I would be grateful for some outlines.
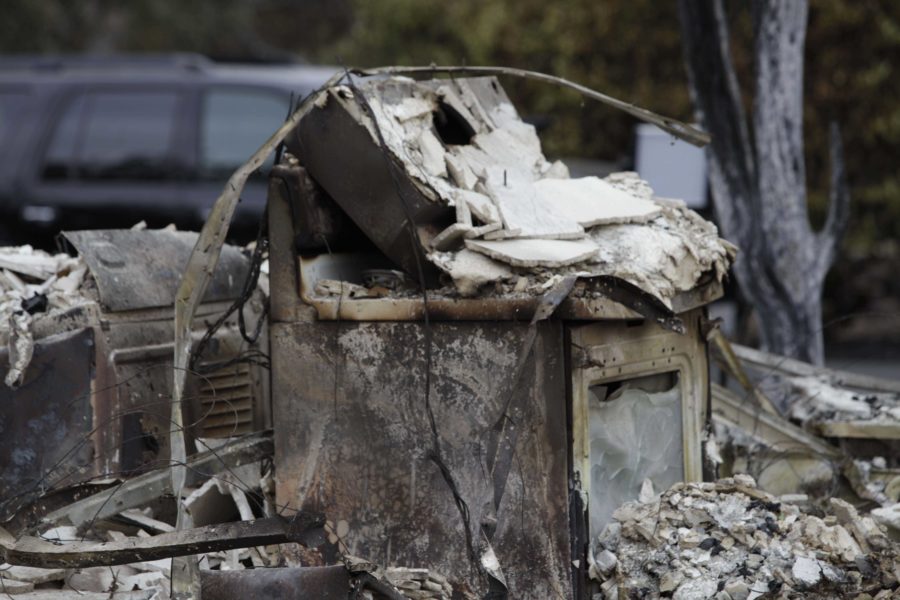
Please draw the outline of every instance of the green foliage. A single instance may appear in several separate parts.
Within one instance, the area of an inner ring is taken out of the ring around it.
[[[0,26],[0,51],[35,52],[100,51],[195,51],[230,59],[258,59],[302,55],[313,61],[337,65],[430,64],[496,64],[538,70],[565,77],[673,117],[689,121],[692,117],[675,3],[652,0],[452,0],[170,0],[135,0],[125,3],[108,0],[6,0]],[[821,222],[827,205],[828,175],[827,130],[831,119],[841,124],[853,200],[853,218],[848,241],[853,249],[864,251],[875,239],[900,238],[900,176],[896,165],[900,150],[900,2],[893,0],[811,0],[805,75],[806,102],[805,125],[810,206],[814,222]],[[575,94],[536,83],[510,80],[503,83],[525,116],[546,127],[540,132],[549,156],[578,156],[626,162],[632,154],[635,120],[614,110],[584,101]],[[749,104],[752,100],[752,36],[745,1],[728,0],[735,64]]]

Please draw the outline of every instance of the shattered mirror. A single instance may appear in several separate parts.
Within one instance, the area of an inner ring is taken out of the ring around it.
[[[684,463],[682,417],[682,396],[679,373],[675,371],[592,385],[588,389],[588,418],[590,461],[589,513],[591,537],[595,537],[611,519],[613,511],[624,502],[638,498],[644,480],[649,478],[655,490],[664,490],[685,478]]]

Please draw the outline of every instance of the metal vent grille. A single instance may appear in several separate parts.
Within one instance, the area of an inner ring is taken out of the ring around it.
[[[210,373],[198,379],[198,392],[201,419],[200,424],[204,437],[213,438],[223,438],[237,436],[254,431],[254,397],[249,363],[238,363]]]

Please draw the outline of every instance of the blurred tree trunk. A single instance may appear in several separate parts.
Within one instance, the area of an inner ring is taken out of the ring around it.
[[[824,363],[821,298],[824,278],[835,257],[848,217],[849,196],[845,182],[840,136],[834,123],[830,132],[831,185],[830,204],[825,225],[818,233],[811,228],[807,208],[802,119],[803,105],[803,53],[808,11],[807,0],[752,0],[754,36],[755,80],[752,122],[747,119],[731,57],[727,21],[722,0],[678,0],[686,60],[694,103],[700,122],[714,138],[707,151],[712,192],[717,218],[725,237],[739,245],[741,251],[733,269],[743,297],[757,312],[764,349],[818,364]]]

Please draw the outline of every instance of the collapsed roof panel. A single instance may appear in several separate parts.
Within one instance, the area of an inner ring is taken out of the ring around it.
[[[197,233],[165,230],[145,230],[123,229],[119,230],[89,230],[64,232],[65,237],[73,244],[87,265],[96,281],[101,303],[110,311],[119,311],[168,306],[173,304],[181,273],[197,240]],[[204,298],[207,302],[238,298],[249,268],[248,262],[236,246],[224,246],[220,262]]]
[[[680,203],[653,197],[651,188],[634,174],[571,179],[564,164],[545,159],[534,127],[524,122],[494,77],[419,81],[395,77],[331,88],[302,121],[289,145],[312,176],[384,254],[416,279],[421,268],[430,287],[435,287],[440,272],[453,282],[459,296],[476,296],[490,283],[515,283],[524,275],[540,285],[563,271],[586,277],[606,276],[622,279],[654,297],[671,310],[676,297],[714,279],[720,282],[734,257],[736,248],[719,238],[716,228]],[[488,260],[471,258],[474,251]]]

